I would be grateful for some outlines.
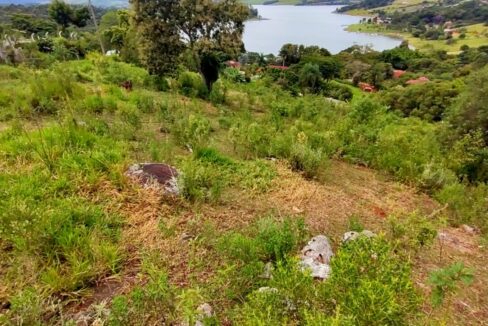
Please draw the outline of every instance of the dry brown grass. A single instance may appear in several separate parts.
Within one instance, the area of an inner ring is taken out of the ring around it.
[[[401,216],[415,211],[429,214],[441,208],[435,201],[413,188],[398,183],[369,169],[333,160],[322,182],[306,180],[292,171],[282,162],[276,162],[277,176],[270,191],[259,195],[238,191],[227,193],[223,201],[215,204],[191,204],[179,199],[165,197],[156,191],[129,185],[120,191],[116,189],[107,182],[97,186],[96,200],[110,199],[107,209],[125,216],[125,223],[122,240],[128,263],[124,264],[120,275],[102,280],[85,302],[95,303],[109,299],[113,294],[125,293],[134,285],[145,281],[138,276],[144,256],[155,255],[162,261],[173,285],[180,287],[189,287],[196,280],[202,284],[210,279],[221,262],[205,245],[194,246],[188,239],[198,240],[208,224],[217,233],[243,228],[262,216],[271,212],[276,216],[302,216],[313,234],[323,233],[329,235],[336,244],[347,229],[349,216],[356,215],[366,228],[379,232],[386,229],[386,217],[392,215]],[[464,261],[466,265],[475,269],[476,281],[472,286],[461,289],[456,297],[443,308],[433,312],[429,304],[424,307],[430,322],[446,322],[450,325],[482,325],[488,318],[488,271],[484,261],[487,257],[485,248],[479,246],[479,235],[467,234],[460,229],[449,228],[444,230],[451,240],[437,241],[431,248],[422,250],[414,263],[414,279],[427,297],[430,291],[426,281],[430,272],[456,261]]]

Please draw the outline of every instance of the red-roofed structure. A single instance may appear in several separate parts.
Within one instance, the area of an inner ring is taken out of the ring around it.
[[[225,62],[225,63],[228,67],[233,68],[239,69],[241,65],[238,61],[228,60],[230,61]]]
[[[393,73],[393,77],[394,79],[398,79],[406,73],[406,71],[402,70],[394,70]]]
[[[411,85],[422,84],[426,83],[430,81],[427,77],[423,76],[416,79],[410,80],[409,79],[406,83],[407,85]]]
[[[376,92],[376,90],[375,86],[372,85],[367,83],[360,82],[358,85],[361,90],[365,92],[370,92],[368,93]]]

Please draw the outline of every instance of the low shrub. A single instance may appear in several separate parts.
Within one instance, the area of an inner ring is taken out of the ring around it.
[[[202,78],[199,74],[192,72],[187,71],[180,74],[178,78],[178,86],[181,93],[186,96],[191,97],[195,97],[206,98],[208,94],[208,91]]]
[[[383,237],[379,236],[374,238],[363,237],[343,245],[331,261],[332,274],[324,288],[325,294],[330,299],[329,304],[335,311],[340,310],[340,314],[349,317],[355,325],[386,325],[408,324],[408,320],[415,317],[418,312],[420,298],[415,289],[411,277],[411,270],[410,263],[396,254],[393,248]]]

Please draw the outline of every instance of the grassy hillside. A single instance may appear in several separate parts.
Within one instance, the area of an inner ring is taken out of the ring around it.
[[[439,50],[443,50],[449,53],[459,53],[462,46],[466,45],[474,48],[488,44],[488,27],[483,24],[470,25],[463,28],[465,31],[465,38],[460,38],[460,34],[455,34],[453,38],[454,41],[449,43],[444,40],[428,40],[414,37],[409,33],[405,33],[393,31],[384,26],[380,26],[373,24],[355,24],[347,26],[347,30],[351,32],[370,33],[378,33],[404,39],[408,41],[410,45],[411,45],[417,49],[425,51]]]
[[[415,188],[399,183],[390,175],[335,159],[338,152],[348,152],[348,162],[360,162],[361,155],[371,156],[376,167],[398,165],[398,173],[406,177],[419,169],[419,160],[430,160],[435,153],[433,139],[438,127],[410,117],[401,122],[365,96],[336,104],[316,95],[295,97],[262,79],[243,85],[224,79],[217,84],[207,101],[197,98],[202,89],[186,79],[172,80],[167,91],[156,91],[159,86],[143,69],[95,55],[85,60],[58,63],[41,70],[0,66],[0,101],[2,105],[0,131],[0,323],[5,324],[49,324],[87,321],[115,325],[194,323],[199,317],[198,306],[205,302],[213,306],[214,314],[207,323],[253,325],[259,322],[270,325],[303,323],[307,325],[392,323],[409,324],[441,323],[465,325],[476,324],[486,316],[488,292],[486,268],[482,259],[487,249],[477,245],[482,240],[476,232],[445,226],[446,208]],[[180,178],[181,196],[173,197],[131,181],[125,174],[130,165],[139,162],[165,162],[183,172]],[[326,234],[333,243],[332,277],[323,283],[300,271],[296,261],[304,244],[314,235]],[[435,308],[430,302],[429,273],[462,260],[474,273],[475,283],[460,288],[454,297],[447,291],[445,304]],[[380,236],[341,245],[342,233],[367,228]],[[135,84],[132,92],[127,91],[118,85],[129,78]],[[267,265],[272,267],[272,278],[263,277]],[[458,311],[460,301],[470,310]],[[373,132],[378,138],[376,145],[371,144]],[[442,240],[434,240],[438,230]]]

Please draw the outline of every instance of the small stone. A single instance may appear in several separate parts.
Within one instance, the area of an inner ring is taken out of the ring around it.
[[[197,309],[198,315],[196,323],[195,321],[195,326],[204,326],[205,324],[203,320],[207,318],[209,318],[213,317],[213,310],[211,306],[207,303],[202,303]]]
[[[270,262],[269,262],[265,264],[264,271],[261,277],[265,279],[271,279],[272,277],[272,273],[274,269],[273,264]]]
[[[188,241],[194,238],[193,237],[193,236],[189,234],[185,233],[184,233],[180,236],[180,240],[184,242],[184,241]]]
[[[360,234],[358,232],[354,231],[349,231],[345,233],[342,238],[342,242],[345,243],[349,241],[351,241],[356,240],[359,236]]]
[[[375,233],[369,230],[363,230],[362,232],[350,231],[346,232],[343,236],[342,238],[342,242],[344,243],[358,239],[358,238],[363,236],[369,238],[375,237],[376,235]]]
[[[257,291],[257,292],[264,293],[277,293],[279,292],[278,289],[270,287],[260,287]]]
[[[465,232],[469,234],[472,234],[473,235],[478,233],[478,230],[474,227],[464,224],[463,223],[462,227]]]

